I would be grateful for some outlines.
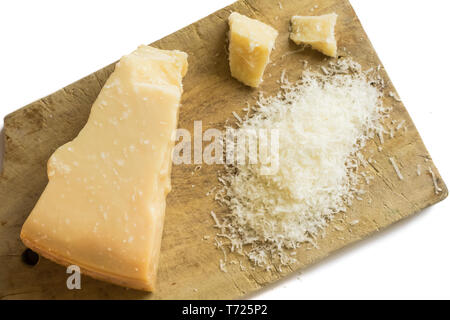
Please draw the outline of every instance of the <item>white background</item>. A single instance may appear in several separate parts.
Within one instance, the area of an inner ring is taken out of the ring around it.
[[[48,1],[17,1],[0,1],[0,118],[22,106],[51,93],[103,67],[135,49],[137,45],[150,43],[179,29],[233,2],[224,0],[104,1]],[[280,299],[351,298],[450,298],[450,200],[446,200],[382,232],[376,236],[348,248],[303,272],[301,276],[295,275],[251,296],[253,298]],[[379,0],[375,1],[353,0],[351,2],[419,131],[444,180],[450,183],[450,154],[448,147],[450,111],[450,65],[447,57],[450,50],[450,20],[448,16],[450,0]]]

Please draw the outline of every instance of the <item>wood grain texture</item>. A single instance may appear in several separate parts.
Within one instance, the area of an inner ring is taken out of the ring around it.
[[[195,165],[179,165],[173,167],[172,176],[173,189],[168,198],[157,289],[153,294],[130,290],[84,277],[81,290],[67,290],[66,285],[67,275],[63,267],[42,258],[34,268],[21,262],[21,254],[25,248],[18,237],[21,227],[47,183],[46,162],[57,147],[74,138],[86,122],[92,104],[113,68],[112,64],[62,89],[7,116],[4,129],[5,147],[4,168],[0,178],[0,298],[59,299],[221,299],[241,297],[298,270],[318,261],[335,251],[375,232],[445,198],[448,192],[403,104],[386,95],[385,104],[393,106],[392,119],[406,120],[407,131],[392,139],[386,138],[382,152],[375,151],[375,162],[370,169],[375,177],[362,201],[357,201],[346,215],[338,215],[318,243],[318,249],[305,244],[297,253],[298,263],[282,271],[269,272],[248,268],[242,272],[238,266],[228,266],[228,273],[220,272],[218,265],[222,253],[214,247],[213,240],[216,230],[209,214],[211,210],[224,212],[206,193],[217,184],[217,171],[221,167],[203,165],[201,169],[193,173]],[[304,60],[317,67],[325,64],[330,60],[312,49],[295,52],[299,47],[288,40],[289,19],[293,14],[306,15],[335,12],[339,15],[336,33],[338,40],[340,56],[351,56],[366,69],[377,66],[381,63],[347,0],[294,0],[266,1],[247,0],[235,3],[151,45],[164,49],[178,49],[189,53],[189,72],[185,78],[179,127],[193,131],[193,120],[203,120],[203,131],[210,127],[221,128],[234,110],[241,114],[246,102],[253,103],[259,91],[272,95],[280,89],[277,83],[283,68],[291,79],[301,76]],[[236,11],[274,26],[280,33],[262,84],[258,90],[245,87],[230,76],[225,45],[225,40],[228,29],[227,18],[231,11]],[[435,194],[430,175],[424,172],[429,165],[436,173],[442,192]],[[395,157],[404,177],[403,181],[398,179],[389,161],[388,157]],[[387,85],[386,92],[396,92],[382,67],[381,74]],[[369,142],[365,152],[378,149],[379,140]],[[416,170],[417,164],[421,164],[423,173],[417,177]],[[348,222],[355,219],[361,221],[352,227]],[[316,3],[318,7],[313,14],[310,10]],[[208,240],[202,240],[206,234],[212,237]]]

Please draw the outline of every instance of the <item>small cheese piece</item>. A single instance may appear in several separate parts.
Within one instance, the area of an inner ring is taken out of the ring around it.
[[[278,33],[274,28],[259,21],[245,16],[233,11],[229,17],[229,24],[230,28],[229,37],[229,61],[232,76],[247,85],[252,87],[256,87],[262,82],[262,78],[265,68],[269,61],[270,54],[275,44]]]
[[[172,153],[180,100],[182,93],[182,78],[187,70],[187,54],[179,51],[166,51],[146,46],[142,46],[120,60],[94,103],[87,123],[75,139],[58,148],[49,159],[47,169],[49,183],[22,228],[21,239],[27,247],[58,263],[65,265],[77,264],[85,275],[132,288],[150,291],[154,289],[162,235],[166,196],[171,188],[170,178]]]
[[[326,55],[333,57],[336,57],[337,53],[337,45],[334,33],[334,31],[337,19],[337,14],[334,13],[320,16],[293,16],[291,19],[291,30],[290,37],[297,45],[302,43],[310,45],[315,49]]]

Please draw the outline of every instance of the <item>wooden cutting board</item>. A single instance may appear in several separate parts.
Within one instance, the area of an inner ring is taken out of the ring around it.
[[[66,269],[42,257],[36,266],[29,266],[22,261],[21,255],[25,248],[18,237],[21,227],[47,183],[46,162],[57,147],[74,138],[86,122],[92,104],[104,83],[114,68],[112,64],[72,84],[5,117],[5,148],[4,167],[0,180],[0,298],[85,299],[220,299],[241,297],[324,258],[334,251],[346,246],[445,198],[448,192],[403,104],[386,94],[385,105],[393,106],[392,119],[405,120],[407,129],[392,139],[386,137],[382,152],[377,151],[379,140],[370,142],[364,152],[374,151],[375,162],[370,168],[375,177],[362,201],[357,201],[346,216],[339,215],[326,231],[317,248],[306,245],[297,251],[298,263],[280,271],[252,270],[245,261],[246,271],[241,271],[238,265],[229,265],[227,274],[219,270],[219,259],[223,257],[221,251],[215,248],[213,241],[216,232],[209,211],[224,212],[206,193],[217,185],[217,171],[221,167],[204,165],[197,172],[194,165],[173,166],[172,180],[173,190],[168,197],[157,289],[155,293],[145,293],[82,277],[81,290],[67,290],[66,285]],[[367,69],[381,64],[354,11],[347,0],[296,0],[264,1],[248,0],[237,2],[187,27],[152,44],[158,48],[183,50],[189,54],[189,71],[184,80],[184,90],[179,126],[193,132],[193,120],[203,120],[203,131],[210,127],[222,128],[226,120],[232,118],[232,110],[241,113],[247,102],[253,103],[259,91],[274,95],[279,89],[277,82],[283,69],[292,80],[302,73],[304,59],[317,68],[329,61],[318,52],[308,49],[298,52],[299,47],[288,40],[289,19],[293,15],[316,15],[335,12],[339,15],[336,33],[338,38],[340,56],[350,56]],[[227,17],[234,10],[274,26],[280,33],[261,87],[257,90],[246,87],[230,77],[225,42],[228,30]],[[395,157],[404,177],[403,181],[399,180],[389,161],[388,157]],[[441,192],[436,195],[430,175],[424,171],[429,167],[435,172]],[[396,92],[382,67],[381,74],[387,85],[386,92]],[[419,177],[415,171],[419,163],[423,172]],[[352,225],[347,222],[359,220],[358,224]],[[207,240],[202,239],[206,235],[211,237]]]

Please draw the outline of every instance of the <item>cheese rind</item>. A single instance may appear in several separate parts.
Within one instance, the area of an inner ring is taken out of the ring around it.
[[[337,19],[337,14],[334,13],[320,16],[293,16],[291,19],[291,30],[290,37],[297,45],[302,43],[311,45],[315,49],[331,57],[336,57],[337,53],[337,45],[334,32]]]
[[[264,71],[269,61],[270,54],[275,44],[278,33],[274,28],[257,20],[249,18],[236,12],[232,12],[229,17],[229,24],[230,28],[229,37],[229,61],[232,76],[247,85],[253,87],[257,87],[262,81]]]
[[[121,285],[149,291],[154,289],[162,235],[166,196],[171,188],[170,179],[171,159],[178,116],[179,104],[182,92],[182,78],[187,70],[187,54],[179,51],[166,51],[146,46],[142,46],[118,62],[114,71],[106,82],[93,106],[87,123],[76,138],[57,149],[48,161],[47,170],[49,182],[22,229],[21,238],[25,245],[52,260],[63,265],[77,264],[85,274]]]

